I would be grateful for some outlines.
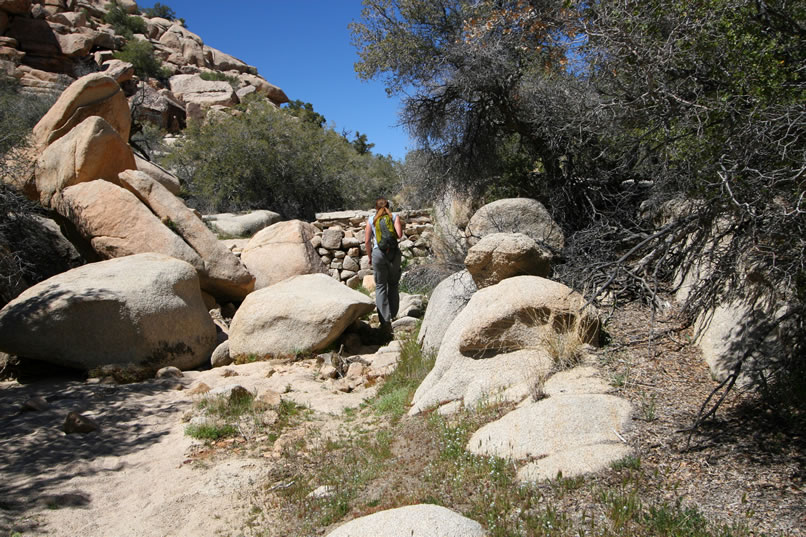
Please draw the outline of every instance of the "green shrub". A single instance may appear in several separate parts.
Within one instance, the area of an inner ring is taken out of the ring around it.
[[[379,390],[377,396],[372,405],[378,413],[390,415],[394,422],[405,414],[417,388],[433,367],[436,358],[434,352],[424,354],[417,342],[418,329],[405,337],[401,342],[400,357],[396,369],[386,378],[384,383]]]
[[[276,108],[263,99],[255,99],[242,106],[246,113],[220,118],[202,125],[191,123],[185,131],[184,139],[164,161],[187,186],[187,204],[205,213],[218,212],[235,212],[253,209],[272,209],[287,218],[314,219],[316,212],[354,207],[369,206],[380,193],[389,195],[387,183],[396,185],[399,180],[393,164],[386,168],[387,175],[379,175],[378,158],[372,155],[360,155],[340,134],[329,128],[323,129]]]
[[[132,64],[138,77],[145,79],[153,77],[159,79],[164,80],[170,77],[170,71],[164,68],[161,63],[154,55],[153,47],[150,42],[142,40],[131,40],[125,44],[122,50],[115,53],[115,58]]]
[[[228,424],[190,424],[185,429],[185,434],[194,438],[202,440],[216,440],[218,439],[238,435],[238,430],[234,425]]]
[[[218,71],[205,71],[200,74],[200,76],[203,80],[210,81],[224,81],[228,82],[233,85],[237,86],[239,84],[239,80],[235,77]]]
[[[152,18],[156,17],[163,18],[169,20],[173,20],[177,18],[175,13],[173,9],[166,5],[157,2],[150,8],[146,8],[142,9],[142,13],[148,17]]]
[[[104,18],[105,22],[113,26],[115,33],[131,40],[135,34],[145,34],[147,30],[146,22],[141,17],[128,15],[125,10],[114,2],[105,5],[107,12]]]

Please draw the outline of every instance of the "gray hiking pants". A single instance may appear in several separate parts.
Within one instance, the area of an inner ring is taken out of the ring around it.
[[[401,253],[399,248],[389,260],[380,249],[372,248],[372,263],[376,288],[376,304],[381,323],[391,322],[398,312],[399,306],[399,282],[401,274]]]

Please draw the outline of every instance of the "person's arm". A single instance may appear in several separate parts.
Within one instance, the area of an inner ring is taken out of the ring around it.
[[[365,243],[366,253],[368,257],[370,267],[372,264],[372,233],[369,221],[367,221],[365,227]]]
[[[398,214],[394,222],[394,227],[398,238],[402,238],[403,234],[403,225],[402,218]]]

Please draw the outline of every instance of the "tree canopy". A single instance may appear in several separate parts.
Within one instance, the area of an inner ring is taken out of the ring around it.
[[[313,219],[316,212],[360,206],[370,206],[378,196],[398,191],[400,179],[396,163],[389,158],[357,152],[353,145],[332,129],[320,126],[284,109],[278,110],[268,102],[256,99],[244,106],[240,113],[217,118],[202,125],[190,123],[182,143],[168,156],[166,164],[176,171],[185,184],[189,204],[205,212],[236,211],[259,208],[270,208],[289,218]]]
[[[589,2],[558,0],[365,0],[361,19],[351,27],[360,59],[355,68],[359,77],[384,79],[388,92],[403,95],[402,121],[419,141],[417,162],[428,168],[419,187],[431,191],[450,186],[468,189],[483,197],[528,196],[542,200],[569,235],[566,262],[557,273],[572,284],[589,286],[593,297],[607,289],[618,299],[640,298],[654,302],[658,289],[672,287],[683,271],[707,258],[709,269],[686,303],[691,319],[716,304],[755,289],[774,289],[772,303],[758,304],[759,297],[743,296],[770,319],[754,337],[787,324],[786,360],[803,362],[806,304],[806,218],[804,166],[806,162],[804,88],[806,3],[793,1],[707,0],[665,2],[658,0],[601,0]],[[747,286],[748,272],[741,267],[750,267],[756,286]],[[669,211],[671,199],[677,202],[678,212]]]

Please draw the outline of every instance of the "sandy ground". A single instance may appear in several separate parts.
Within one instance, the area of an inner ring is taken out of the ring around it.
[[[187,372],[181,379],[165,379],[122,385],[59,379],[24,385],[13,382],[0,382],[0,533],[4,536],[19,532],[24,536],[117,537],[229,535],[237,532],[246,517],[250,492],[264,477],[271,461],[237,454],[191,465],[188,456],[198,442],[184,435],[183,417],[200,396],[188,393],[202,381],[211,388],[236,383],[259,395],[268,389],[322,413],[341,413],[345,407],[355,407],[374,393],[374,388],[341,393],[316,378],[318,367],[313,359],[293,364],[254,363],[199,372]],[[101,429],[87,434],[65,434],[60,430],[70,410],[95,419]],[[23,403],[37,396],[46,398],[49,408],[38,411],[23,411]],[[389,360],[390,354],[365,357]]]

